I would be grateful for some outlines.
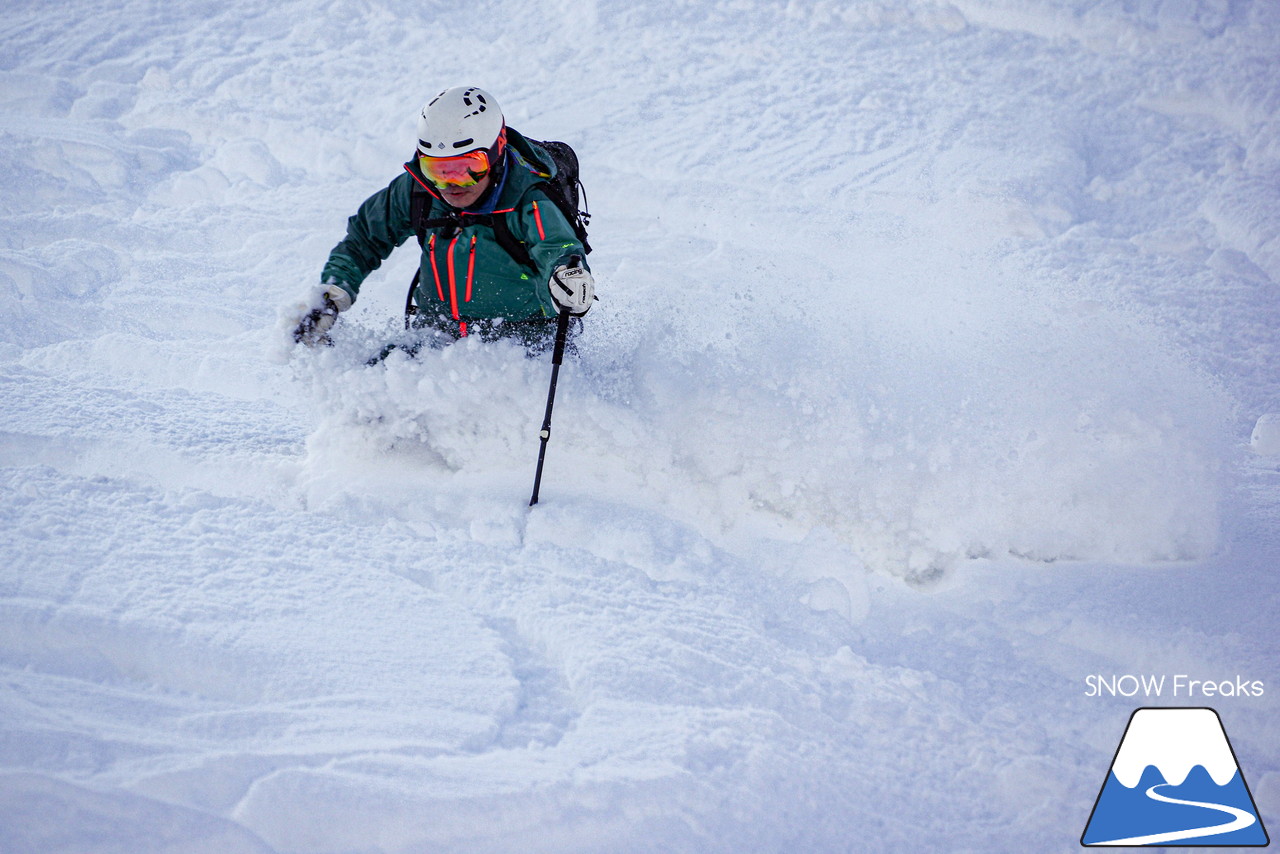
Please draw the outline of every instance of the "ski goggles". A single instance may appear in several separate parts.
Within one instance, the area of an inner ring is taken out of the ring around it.
[[[424,175],[430,183],[439,188],[465,188],[474,186],[489,173],[491,167],[488,152],[482,149],[461,155],[446,157],[432,157],[419,154],[419,164]]]

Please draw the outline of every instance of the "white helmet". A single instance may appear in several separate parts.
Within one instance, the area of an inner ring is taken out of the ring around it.
[[[422,108],[418,129],[418,153],[434,157],[446,157],[462,154],[479,149],[490,149],[495,147],[505,128],[504,118],[496,99],[484,90],[473,86],[461,86],[443,90]]]

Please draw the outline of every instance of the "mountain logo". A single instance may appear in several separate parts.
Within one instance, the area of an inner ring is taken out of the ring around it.
[[[1265,847],[1270,841],[1216,710],[1208,708],[1140,708],[1132,714],[1081,839],[1082,846]]]

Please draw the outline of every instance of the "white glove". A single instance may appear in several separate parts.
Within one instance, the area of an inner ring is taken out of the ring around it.
[[[548,285],[553,302],[562,310],[567,310],[572,316],[581,317],[588,312],[594,299],[594,280],[590,272],[581,266],[581,259],[576,257],[569,264],[557,267],[553,273]]]
[[[331,344],[327,333],[334,323],[339,313],[351,307],[352,300],[348,292],[336,283],[330,282],[318,287],[310,296],[304,308],[305,314],[301,318],[293,332],[294,341],[309,346],[314,346],[318,343]]]

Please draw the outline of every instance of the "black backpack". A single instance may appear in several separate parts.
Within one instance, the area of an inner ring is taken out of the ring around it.
[[[569,144],[557,141],[536,142],[530,141],[539,146],[550,155],[556,167],[556,173],[554,177],[537,184],[561,211],[581,242],[585,253],[591,253],[591,248],[587,239],[587,228],[590,218],[585,191],[579,176],[579,162],[576,154]]]

